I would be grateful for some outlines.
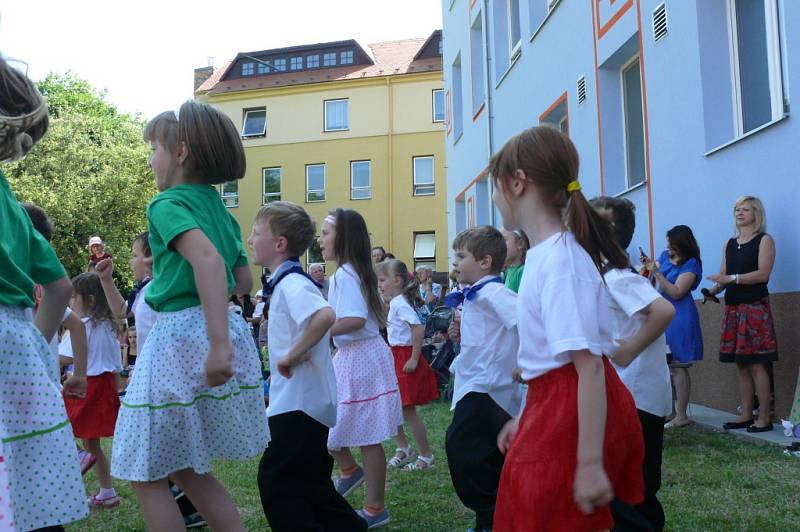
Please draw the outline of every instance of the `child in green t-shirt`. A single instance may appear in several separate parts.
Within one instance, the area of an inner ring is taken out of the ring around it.
[[[505,267],[502,276],[506,287],[517,293],[518,292],[525,264],[526,255],[530,245],[526,234],[520,229],[509,231],[505,229],[499,230],[503,235],[506,243],[507,253]]]

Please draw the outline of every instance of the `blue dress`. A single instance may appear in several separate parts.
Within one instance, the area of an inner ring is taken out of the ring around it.
[[[674,359],[683,363],[687,363],[703,359],[703,344],[698,312],[690,291],[677,301],[662,292],[662,296],[673,304],[677,313],[665,332],[667,343]],[[660,271],[673,285],[682,273],[693,273],[697,276],[690,290],[694,291],[698,286],[702,278],[702,268],[700,263],[696,258],[692,258],[680,265],[673,265],[669,260],[668,252],[664,251],[659,257]]]

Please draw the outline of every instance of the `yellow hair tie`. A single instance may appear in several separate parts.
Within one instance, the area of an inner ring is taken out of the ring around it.
[[[578,191],[582,188],[578,180],[575,180],[570,182],[567,186],[567,191],[570,192]]]

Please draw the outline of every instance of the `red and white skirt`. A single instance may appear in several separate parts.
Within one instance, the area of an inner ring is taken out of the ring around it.
[[[114,373],[106,372],[96,376],[88,376],[87,381],[87,392],[85,398],[76,398],[68,397],[64,398],[67,414],[73,428],[73,432],[76,437],[84,439],[95,439],[113,436],[120,406],[120,402],[117,389],[117,381]]]
[[[415,371],[411,373],[404,372],[404,367],[411,358],[413,350],[412,346],[392,346],[391,349],[394,360],[394,365],[403,407],[412,406],[421,406],[439,398],[439,394],[435,376],[426,359],[420,355]]]
[[[557,532],[598,531],[612,528],[614,523],[608,504],[587,515],[582,513],[574,501],[573,489],[577,464],[578,428],[578,376],[574,365],[570,363],[528,382],[528,395],[517,433],[507,454],[501,476],[494,520],[494,530],[498,532],[531,532],[538,531]],[[642,466],[644,457],[643,438],[634,400],[607,359],[603,357],[607,406],[603,467],[611,483],[615,497],[628,504],[639,504],[643,499],[643,479]]]
[[[337,385],[337,424],[329,430],[328,449],[337,449],[378,444],[396,435],[398,428],[403,422],[400,395],[391,352],[388,346],[379,335],[368,339],[351,342],[338,347],[333,363]]]
[[[760,300],[751,303],[732,305],[726,305],[721,328],[720,357],[720,362],[753,363],[764,363],[776,361],[778,357],[778,349],[773,319],[769,302],[769,297],[765,297]]]

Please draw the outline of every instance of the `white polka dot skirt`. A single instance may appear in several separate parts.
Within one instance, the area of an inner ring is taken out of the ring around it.
[[[337,423],[329,432],[328,447],[332,449],[378,444],[396,435],[398,427],[403,423],[401,401],[392,353],[381,337],[377,336],[369,339],[352,342],[339,347],[333,360],[337,383]]]
[[[204,366],[209,348],[206,325],[201,306],[175,312],[160,313],[140,352],[132,379],[122,400],[114,436],[111,472],[115,478],[133,481],[149,481],[161,479],[176,471],[190,469],[200,474],[210,473],[213,458],[242,460],[261,454],[269,442],[269,432],[264,401],[259,356],[247,324],[241,317],[231,312],[229,316],[230,337],[234,348],[233,377],[225,384],[212,388],[206,387]]]
[[[69,523],[88,515],[86,492],[81,477],[76,446],[60,392],[49,371],[50,351],[44,339],[25,313],[24,309],[0,305],[0,438],[10,497],[10,501],[0,500],[0,512],[9,501],[17,530],[30,530]]]

